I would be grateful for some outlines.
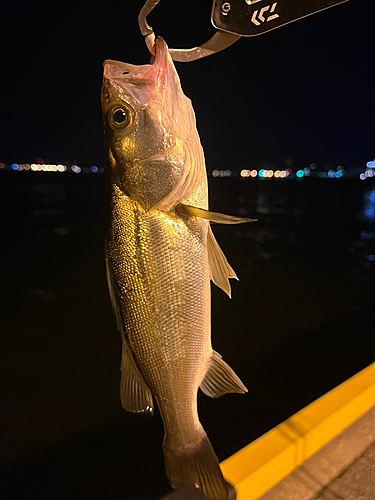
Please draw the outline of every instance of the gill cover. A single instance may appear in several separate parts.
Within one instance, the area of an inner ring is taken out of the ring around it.
[[[110,60],[105,61],[102,94],[102,106],[106,135],[107,165],[116,173],[121,188],[125,194],[138,201],[147,209],[154,208],[164,210],[178,203],[189,200],[192,194],[205,179],[204,156],[196,128],[195,116],[191,102],[183,93],[177,73],[165,42],[160,36],[156,41],[154,63],[139,66]]]

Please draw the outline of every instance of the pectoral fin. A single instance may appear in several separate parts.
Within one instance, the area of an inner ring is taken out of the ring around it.
[[[223,361],[221,355],[215,351],[213,351],[208,370],[204,379],[200,387],[203,392],[208,396],[215,398],[219,397],[227,393],[246,393],[248,390],[228,364]]]
[[[231,287],[229,282],[229,278],[238,279],[237,275],[228,262],[213,234],[211,227],[209,227],[208,232],[207,240],[208,254],[208,258],[212,282],[223,290],[231,298]]]
[[[229,264],[226,258],[216,240],[212,232],[211,228],[209,228],[208,237],[208,257],[212,281],[230,297],[231,297],[231,289],[229,281],[229,278],[233,278],[238,279],[235,272]],[[177,205],[177,212],[186,216],[196,217],[208,220],[211,222],[222,224],[238,224],[256,221],[258,219],[252,219],[227,215],[184,204]]]
[[[232,216],[215,212],[210,211],[200,208],[188,205],[180,204],[178,207],[178,211],[183,214],[196,217],[201,218],[220,224],[238,224],[257,221],[257,219],[252,219],[235,216]]]
[[[144,413],[153,414],[153,398],[150,390],[139,371],[127,342],[124,338],[123,341],[121,367],[120,396],[122,405],[125,410],[135,413]]]

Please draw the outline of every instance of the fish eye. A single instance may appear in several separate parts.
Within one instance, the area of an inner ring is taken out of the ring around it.
[[[108,121],[110,126],[114,129],[123,129],[127,127],[132,123],[133,119],[133,113],[131,109],[126,106],[122,104],[117,104],[110,109],[108,113]]]
[[[117,109],[113,114],[113,121],[117,124],[123,124],[127,119],[127,113],[122,109]]]

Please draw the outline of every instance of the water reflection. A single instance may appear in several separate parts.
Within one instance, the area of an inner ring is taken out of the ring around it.
[[[246,217],[257,218],[258,222],[254,224],[238,226],[235,233],[237,238],[248,243],[246,255],[241,258],[241,264],[246,267],[246,263],[251,267],[255,260],[274,260],[284,256],[294,247],[299,244],[300,240],[297,229],[301,222],[302,208],[298,205],[296,206],[288,191],[288,187],[275,183],[258,183],[253,185],[245,192],[241,192],[237,198],[239,214]]]
[[[349,249],[349,253],[353,256],[354,262],[353,270],[357,280],[362,281],[375,270],[375,189],[371,188],[364,191],[363,198],[363,203],[358,215],[358,220],[360,224],[359,232],[358,236]]]
[[[254,182],[216,179],[212,191],[217,189],[223,202],[218,208],[228,212],[228,191],[236,201],[236,206],[231,209],[242,216],[259,219],[256,223],[237,226],[235,230],[236,241],[240,248],[236,248],[231,258],[240,274],[254,273],[258,263],[269,263],[262,270],[271,276],[277,266],[287,270],[299,270],[303,273],[310,271],[318,276],[321,272],[322,286],[333,287],[327,276],[332,280],[339,276],[347,276],[351,282],[363,282],[372,279],[375,266],[375,194],[374,183],[366,184],[348,181],[339,185],[319,179],[310,179],[302,183],[292,182]],[[214,231],[221,232],[220,227]]]
[[[238,318],[238,323],[229,326],[238,332],[245,331],[243,342],[249,356],[275,349],[287,342],[293,343],[296,338],[308,339],[321,333],[328,342],[337,332],[338,339],[350,339],[353,332],[367,332],[366,319],[373,308],[373,293],[375,273],[375,223],[372,218],[374,202],[374,184],[350,181],[339,182],[311,178],[303,182],[291,181],[279,182],[275,180],[264,182],[235,181],[216,179],[211,191],[217,196],[212,202],[215,210],[237,213],[250,218],[257,218],[258,222],[236,226],[232,233],[227,229],[215,226],[213,230],[241,281],[233,285],[233,308],[235,312],[231,318]],[[219,308],[215,311],[215,302],[220,300],[218,293],[213,302],[213,332],[217,332],[226,319],[223,312],[227,306],[223,298]],[[228,200],[233,194],[237,204],[228,207]],[[216,324],[215,313],[219,319]],[[340,327],[333,327],[340,322]]]
[[[364,201],[362,209],[360,215],[360,220],[365,223],[375,223],[375,189],[373,189],[365,191],[363,199]]]

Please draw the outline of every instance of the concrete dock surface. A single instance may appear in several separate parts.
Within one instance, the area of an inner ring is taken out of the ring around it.
[[[261,496],[258,500],[375,500],[375,406],[299,467],[265,494]]]

